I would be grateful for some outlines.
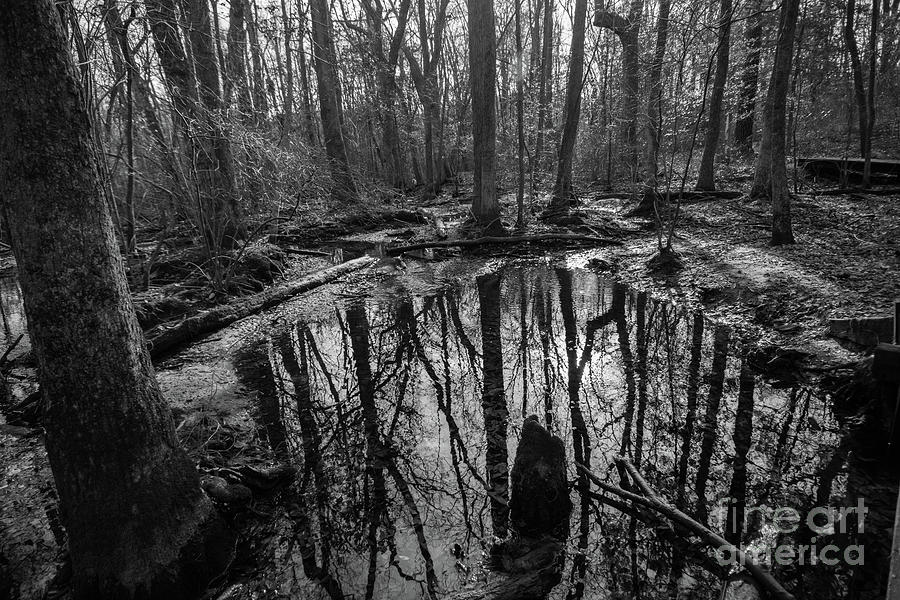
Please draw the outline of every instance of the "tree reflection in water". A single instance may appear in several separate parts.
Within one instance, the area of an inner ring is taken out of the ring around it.
[[[760,519],[719,519],[718,507],[840,505],[844,482],[832,463],[841,446],[834,419],[816,394],[802,388],[776,389],[752,373],[735,334],[671,305],[602,281],[588,272],[530,263],[460,279],[434,293],[357,301],[308,322],[291,326],[273,339],[270,357],[292,458],[302,469],[295,502],[285,516],[284,570],[299,564],[304,574],[286,586],[296,595],[369,598],[439,597],[484,578],[481,559],[493,536],[505,537],[508,528],[509,470],[525,414],[534,413],[567,444],[573,511],[565,575],[551,595],[572,598],[606,598],[614,594],[666,599],[694,580],[696,598],[717,597],[716,579],[725,573],[710,556],[657,517],[603,497],[574,467],[575,460],[619,484],[610,456],[627,454],[657,489],[680,508],[744,545],[769,539],[769,531]],[[807,575],[800,566],[778,573],[789,586]],[[815,414],[816,428],[796,416],[799,397],[806,403],[805,415]],[[837,566],[824,575],[836,581],[846,573]],[[836,598],[846,591],[840,583],[830,586]],[[828,477],[827,492],[818,483]]]

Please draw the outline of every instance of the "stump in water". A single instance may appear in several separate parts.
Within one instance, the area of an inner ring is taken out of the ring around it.
[[[545,598],[561,578],[565,544],[569,531],[569,519],[572,507],[568,492],[564,446],[561,439],[551,434],[539,424],[538,416],[530,416],[525,420],[511,477],[510,513],[512,536],[491,549],[497,572],[491,574],[487,582],[480,583],[477,587],[462,590],[449,596],[449,600],[539,600]]]
[[[540,425],[537,416],[532,415],[525,420],[511,477],[510,517],[514,531],[521,537],[537,539],[549,536],[561,541],[568,537],[569,518],[572,507],[568,492],[564,446],[561,439],[551,434]]]

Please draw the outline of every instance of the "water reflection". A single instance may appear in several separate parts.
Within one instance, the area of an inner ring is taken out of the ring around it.
[[[800,387],[778,391],[757,378],[733,333],[673,306],[601,281],[591,273],[536,263],[465,276],[435,293],[355,301],[319,318],[290,326],[272,339],[269,355],[289,454],[302,469],[295,502],[285,516],[284,564],[301,566],[306,578],[294,576],[279,589],[327,597],[412,598],[439,596],[483,579],[482,554],[492,539],[509,532],[509,469],[525,415],[534,414],[566,442],[573,511],[566,571],[554,598],[670,597],[691,587],[697,597],[717,597],[717,579],[727,572],[677,528],[596,492],[574,467],[576,460],[619,485],[623,479],[608,459],[614,454],[626,454],[667,498],[735,543],[765,545],[772,541],[771,523],[743,516],[747,507],[841,505],[846,481],[835,458],[845,455],[833,416],[816,394]],[[846,592],[847,569],[817,567],[837,598]],[[775,569],[789,586],[808,576],[803,566]],[[803,529],[777,543],[803,544]]]

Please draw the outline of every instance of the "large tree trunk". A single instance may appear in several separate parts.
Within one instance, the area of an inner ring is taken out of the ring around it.
[[[773,245],[794,243],[790,214],[790,194],[787,181],[785,124],[787,93],[793,55],[793,43],[799,12],[799,0],[785,0],[782,8],[777,46],[765,109],[765,119],[761,146],[750,196],[768,198],[772,201],[773,220],[771,241]]]
[[[338,201],[344,203],[353,203],[358,201],[359,195],[350,170],[344,139],[342,109],[340,101],[340,85],[336,68],[336,56],[330,11],[327,0],[310,0],[312,28],[314,64],[318,85],[320,111],[325,141],[325,147],[329,162],[333,183],[332,195]]]
[[[585,35],[587,0],[576,0],[574,10],[573,31],[566,91],[565,120],[559,153],[556,180],[547,213],[555,213],[568,210],[569,204],[574,195],[572,184],[572,165],[580,118],[582,84],[583,80]]]
[[[626,149],[626,167],[629,172],[629,181],[637,181],[639,169],[638,155],[639,143],[637,135],[639,118],[640,76],[640,28],[643,9],[643,0],[632,0],[627,18],[609,11],[597,11],[594,16],[594,25],[612,30],[620,40],[623,49],[622,60],[623,67],[622,96],[622,105],[625,118],[621,135]]]
[[[742,71],[738,118],[735,125],[734,138],[736,148],[743,154],[748,155],[752,153],[752,143],[753,139],[761,50],[762,22],[761,18],[762,0],[755,0],[752,4],[748,6],[748,12],[745,33],[745,57]]]
[[[472,94],[474,160],[474,194],[472,210],[478,223],[488,234],[502,229],[496,182],[496,131],[495,92],[496,76],[496,38],[493,0],[472,0],[468,5],[470,75]]]
[[[0,112],[6,116],[0,135],[0,199],[11,232],[45,406],[46,445],[68,536],[76,598],[123,598],[138,593],[145,598],[181,598],[197,595],[211,576],[208,548],[229,554],[228,542],[203,547],[211,525],[219,523],[192,464],[178,444],[171,415],[157,385],[128,290],[99,173],[99,150],[93,144],[89,114],[54,2],[47,0],[8,0],[0,4]]]
[[[720,136],[722,116],[722,108],[728,75],[730,48],[730,39],[733,10],[732,0],[721,0],[720,5],[719,26],[716,69],[710,98],[707,125],[703,153],[701,159],[696,190],[715,190],[714,170],[716,153]]]

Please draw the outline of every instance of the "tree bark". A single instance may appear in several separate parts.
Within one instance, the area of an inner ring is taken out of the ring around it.
[[[333,30],[329,6],[327,0],[310,0],[312,28],[314,64],[318,86],[320,111],[326,151],[333,181],[332,196],[341,203],[354,203],[358,201],[359,194],[351,173],[345,143],[342,110],[340,99],[340,84],[337,72]]]
[[[749,6],[744,37],[745,51],[746,53],[742,70],[738,117],[735,126],[734,136],[736,148],[745,155],[751,155],[754,129],[761,51],[762,25],[761,15],[762,9],[762,0],[755,0]]]
[[[263,74],[263,66],[258,35],[257,19],[253,0],[243,0],[244,4],[252,70],[252,93],[255,115],[257,119],[265,120],[268,112],[268,102]]]
[[[622,103],[625,119],[621,136],[627,149],[626,166],[630,171],[629,178],[632,182],[637,180],[639,168],[638,157],[638,140],[637,136],[639,117],[640,73],[640,29],[643,10],[643,0],[632,0],[627,18],[609,11],[597,11],[594,16],[594,25],[607,28],[614,32],[620,40],[623,48],[622,60],[623,64],[623,80]]]
[[[122,598],[139,591],[144,598],[183,598],[200,593],[211,576],[218,574],[232,551],[226,535],[215,545],[203,546],[212,530],[222,531],[208,498],[202,493],[194,466],[179,446],[170,412],[159,390],[134,311],[99,172],[99,150],[94,144],[88,111],[56,7],[50,0],[9,0],[0,4],[0,112],[7,116],[0,131],[0,191],[5,219],[10,228],[43,395],[47,450],[68,536],[76,598]]]
[[[772,201],[773,220],[771,241],[773,245],[794,243],[790,212],[790,194],[787,181],[785,120],[788,85],[793,57],[793,43],[799,12],[799,0],[785,0],[782,8],[774,63],[767,96],[762,141],[751,192],[751,197],[765,197]]]
[[[856,37],[855,26],[856,0],[847,0],[843,32],[845,43],[850,60],[850,64],[853,81],[854,96],[856,101],[858,117],[860,153],[860,158],[865,158],[867,144],[866,137],[868,132],[867,117],[867,100],[863,77],[861,61]]]
[[[473,0],[468,3],[469,55],[473,118],[474,192],[472,211],[479,225],[487,235],[502,230],[496,180],[496,114],[495,110],[496,60],[496,38],[493,0]]]
[[[721,0],[720,5],[718,43],[717,47],[716,68],[710,99],[704,147],[699,168],[698,180],[696,186],[696,190],[715,190],[715,177],[714,172],[716,151],[718,146],[721,128],[723,99],[728,76],[730,49],[730,41],[733,12],[732,0]]]
[[[562,139],[559,150],[556,180],[547,212],[552,213],[568,211],[570,203],[574,196],[572,184],[572,166],[580,119],[581,95],[583,82],[585,37],[587,0],[575,0],[573,28],[569,68],[566,91],[565,118]]]
[[[546,131],[552,127],[551,107],[552,103],[552,86],[553,56],[552,51],[554,4],[554,0],[546,0],[544,8],[543,29],[539,83],[538,113],[537,134],[533,171],[541,171],[545,165],[543,160]]]
[[[871,184],[872,137],[874,132],[877,73],[878,43],[878,32],[881,4],[880,0],[873,0],[872,6],[868,48],[869,52],[869,58],[868,91],[865,108],[866,116],[866,127],[865,144],[863,148],[863,157],[865,161],[863,177],[863,186],[868,188]]]
[[[245,0],[230,0],[229,7],[229,27],[227,37],[227,74],[225,88],[225,109],[230,108],[236,91],[238,112],[243,116],[249,115],[251,111],[250,90],[247,83],[246,62],[247,33],[245,23]]]
[[[655,191],[657,186],[658,158],[661,142],[662,104],[662,69],[665,57],[671,4],[671,0],[660,0],[657,27],[657,36],[653,59],[649,73],[648,90],[649,96],[648,109],[646,163],[645,186],[648,190]]]

